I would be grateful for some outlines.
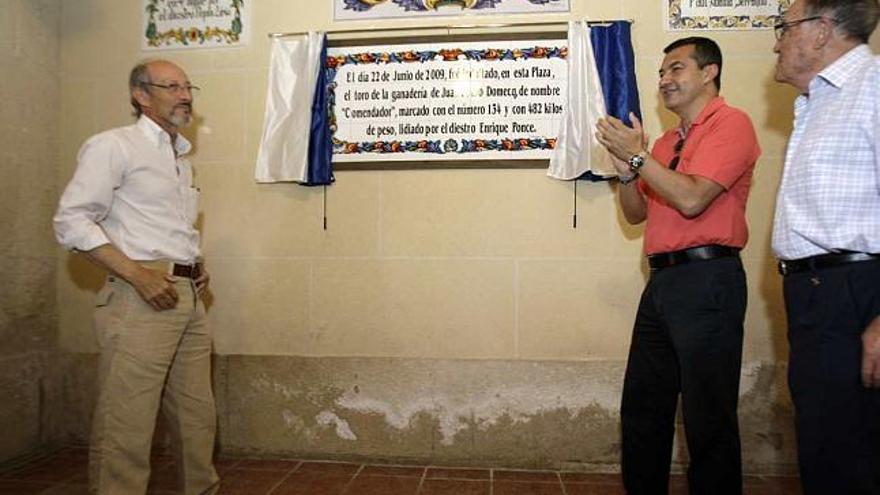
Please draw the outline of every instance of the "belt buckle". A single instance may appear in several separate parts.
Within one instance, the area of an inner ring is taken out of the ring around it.
[[[173,263],[172,266],[172,275],[178,276],[195,280],[199,277],[200,273],[200,265],[197,263],[190,265],[185,264]]]
[[[778,271],[781,275],[785,276],[789,274],[790,272],[788,265],[786,261],[787,260],[779,260],[777,265]]]

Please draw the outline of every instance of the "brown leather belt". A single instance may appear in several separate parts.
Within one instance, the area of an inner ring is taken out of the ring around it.
[[[185,278],[196,279],[200,276],[201,272],[201,264],[197,263],[193,265],[187,265],[174,263],[172,270],[172,275]]]
[[[778,269],[780,274],[787,275],[804,271],[822,269],[847,264],[859,262],[880,260],[880,254],[876,254],[855,252],[849,252],[845,253],[831,253],[793,260],[780,260],[778,263]]]
[[[740,249],[735,247],[720,245],[705,245],[671,252],[652,254],[648,256],[648,263],[652,271],[656,271],[667,267],[689,263],[695,261],[700,261],[726,257],[733,257],[738,256]]]

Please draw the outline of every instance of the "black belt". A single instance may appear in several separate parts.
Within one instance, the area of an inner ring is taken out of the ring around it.
[[[193,265],[186,265],[174,263],[172,271],[172,275],[182,277],[193,279],[197,279],[201,273],[201,264],[197,263]]]
[[[867,261],[880,260],[880,254],[875,254],[855,252],[850,252],[846,253],[831,253],[793,260],[780,260],[778,263],[779,274],[786,275],[809,270],[815,270],[853,263]]]
[[[734,247],[719,245],[705,245],[671,252],[654,254],[648,255],[648,263],[652,271],[656,271],[670,266],[679,265],[694,261],[709,260],[719,258],[738,256],[740,249]]]

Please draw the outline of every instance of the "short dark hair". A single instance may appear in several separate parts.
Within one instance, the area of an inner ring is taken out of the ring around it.
[[[700,70],[707,65],[713,64],[717,66],[718,71],[714,81],[717,90],[721,90],[722,54],[718,44],[709,38],[701,37],[688,37],[674,41],[664,48],[663,52],[666,54],[680,47],[692,45],[695,46],[693,56]]]
[[[129,77],[130,102],[134,110],[134,115],[139,118],[143,112],[133,94],[136,88],[146,88],[151,81],[148,67],[152,60],[146,60],[140,62],[132,68]]]
[[[877,25],[880,18],[880,5],[877,0],[804,0],[804,11],[806,16],[824,15],[834,20],[838,29],[844,33],[846,37],[855,39],[862,43],[867,43]]]

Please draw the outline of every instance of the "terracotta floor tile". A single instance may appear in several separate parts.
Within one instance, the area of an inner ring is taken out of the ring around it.
[[[221,457],[214,460],[214,465],[216,470],[221,473],[235,467],[243,459],[239,458],[225,458]]]
[[[244,458],[239,461],[235,468],[238,469],[257,469],[264,470],[287,471],[291,471],[297,467],[300,463],[299,460],[269,459],[252,459]]]
[[[263,495],[280,483],[288,474],[287,472],[271,470],[264,470],[242,469],[234,468],[227,471],[221,479],[220,489],[217,495]]]
[[[40,492],[39,495],[88,495],[88,486],[85,484],[59,484],[45,491]]]
[[[358,474],[358,476],[371,476],[375,475],[388,476],[395,476],[414,477],[421,478],[425,472],[426,467],[406,466],[380,465],[365,465],[363,469]]]
[[[744,495],[798,495],[802,493],[801,486],[799,479],[795,477],[763,477],[757,480],[749,480],[744,487]]]
[[[89,451],[88,447],[74,446],[66,447],[59,450],[56,455],[60,457],[65,457],[83,459],[88,459]]]
[[[0,495],[27,495],[38,494],[52,487],[52,483],[46,482],[34,482],[14,480],[0,480]]]
[[[670,475],[669,495],[689,495],[688,483],[686,475],[682,474]]]
[[[559,475],[554,471],[530,471],[508,470],[493,470],[492,474],[493,478],[491,479],[498,481],[518,481],[541,482],[552,482],[559,483]]]
[[[566,495],[627,495],[622,485],[623,484],[592,483],[565,483]]]
[[[171,462],[159,467],[152,467],[148,488],[148,491],[157,492],[174,491],[179,489],[180,479],[177,465]]]
[[[562,487],[561,483],[531,482],[495,481],[493,484],[493,495],[563,495]]]
[[[346,495],[415,495],[421,482],[420,478],[393,476],[357,476],[348,486],[343,493]]]
[[[417,495],[489,495],[491,490],[491,483],[488,481],[449,479],[426,479],[422,484],[421,488]]]
[[[620,473],[593,473],[571,472],[560,472],[560,477],[564,483],[572,482],[575,483],[594,483],[617,484],[622,484],[622,478]]]
[[[358,472],[361,466],[358,464],[335,462],[313,461],[303,461],[296,470],[296,472],[318,472],[328,474],[353,475]]]
[[[2,475],[2,479],[12,479],[24,481],[39,481],[57,483],[68,481],[87,472],[87,463],[85,459],[80,459],[67,457],[51,456]]]
[[[491,480],[491,471],[488,469],[453,468],[429,467],[426,474],[426,479],[448,479],[471,480]]]
[[[82,471],[76,474],[69,479],[64,482],[70,484],[88,484],[88,473],[87,468]]]
[[[287,477],[278,487],[271,491],[271,495],[340,495],[352,479],[351,475],[345,475],[309,472],[294,472]]]
[[[410,466],[372,464],[368,465],[328,461],[300,461],[288,459],[245,459],[228,457],[216,459],[215,463],[222,480],[220,494],[227,495],[417,495],[543,495],[623,495],[622,480],[617,473],[595,473]],[[0,495],[86,495],[87,449],[83,447],[66,448],[47,456],[34,455],[30,463],[0,473]],[[744,481],[744,495],[800,495],[800,480],[793,476],[745,476]],[[176,495],[177,471],[170,456],[159,454],[153,457],[154,466],[149,495]],[[687,478],[682,473],[670,476],[670,495],[688,495]]]
[[[156,469],[165,467],[174,463],[174,458],[172,455],[165,453],[155,453],[151,455],[150,461],[152,469]]]

